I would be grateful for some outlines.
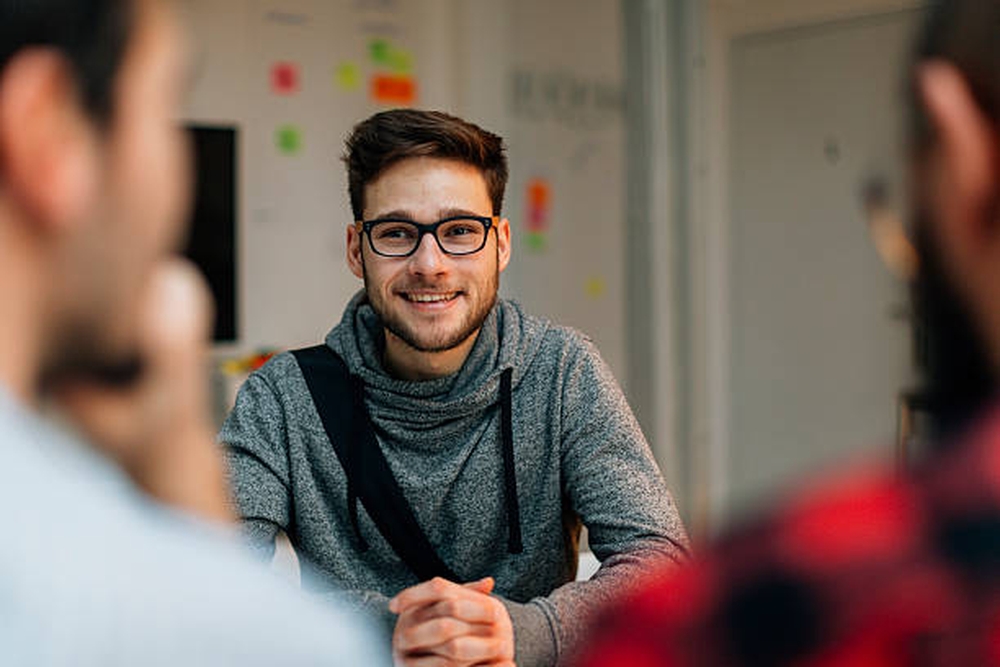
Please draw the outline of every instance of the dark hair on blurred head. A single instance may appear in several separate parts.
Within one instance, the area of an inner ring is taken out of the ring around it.
[[[113,111],[112,98],[115,78],[127,47],[133,15],[134,0],[0,0],[0,74],[17,53],[28,47],[49,47],[61,53],[73,69],[83,106],[95,119],[103,124],[109,121]]]
[[[508,171],[503,141],[500,137],[464,120],[442,112],[401,109],[378,113],[357,125],[346,142],[347,152],[343,159],[347,166],[351,204],[355,220],[362,220],[364,205],[364,187],[379,177],[387,168],[404,159],[416,157],[430,157],[452,159],[478,168],[484,176],[495,216],[501,212]]]

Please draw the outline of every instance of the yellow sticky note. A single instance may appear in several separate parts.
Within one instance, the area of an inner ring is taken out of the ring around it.
[[[606,283],[602,277],[592,277],[586,281],[585,289],[587,296],[593,299],[598,299],[603,297],[606,292]]]
[[[335,77],[335,81],[338,88],[347,91],[352,91],[360,89],[362,82],[362,77],[360,69],[356,63],[352,62],[343,62],[336,68]]]

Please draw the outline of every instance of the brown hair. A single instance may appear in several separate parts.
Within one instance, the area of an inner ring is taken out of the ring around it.
[[[483,174],[492,203],[494,215],[500,215],[508,173],[504,144],[500,137],[460,118],[442,112],[405,109],[397,109],[378,113],[356,125],[346,142],[346,153],[342,159],[347,166],[350,199],[355,220],[362,219],[364,207],[364,188],[378,178],[387,168],[404,159],[416,157],[431,157],[451,159],[477,167]]]
[[[0,0],[0,75],[11,60],[22,50],[33,47],[46,47],[58,51],[70,63],[84,109],[90,113],[95,121],[107,124],[113,114],[113,87],[120,66],[123,62],[133,26],[135,9],[133,0]]]

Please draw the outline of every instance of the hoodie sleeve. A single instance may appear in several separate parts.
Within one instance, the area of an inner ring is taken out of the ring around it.
[[[518,666],[527,667],[565,661],[584,636],[590,615],[623,592],[641,576],[667,561],[680,562],[688,557],[689,541],[674,502],[638,424],[617,382],[591,342],[573,331],[566,352],[562,391],[561,467],[566,501],[587,527],[590,546],[602,566],[589,581],[567,583],[546,596],[523,605],[507,603],[514,624]]]
[[[287,451],[287,434],[284,411],[276,393],[261,372],[254,372],[239,390],[234,408],[221,429],[219,440],[225,447],[233,500],[253,550],[267,561],[274,555],[276,533],[288,530],[290,518],[290,476]]]

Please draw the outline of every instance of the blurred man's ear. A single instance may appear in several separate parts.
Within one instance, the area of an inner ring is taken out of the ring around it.
[[[30,223],[51,231],[74,225],[84,218],[95,194],[98,178],[97,129],[82,107],[69,64],[57,52],[42,48],[31,48],[16,54],[0,73],[0,194]]]
[[[933,147],[927,161],[922,187],[929,189],[919,195],[929,206],[933,222],[932,235],[942,250],[944,259],[953,267],[961,267],[983,259],[992,246],[1000,247],[1000,220],[995,219],[998,213],[997,131],[977,105],[965,79],[954,66],[940,61],[921,64],[917,75],[919,87],[933,131]]]
[[[921,65],[917,75],[917,81],[932,129],[931,144],[926,154],[921,157],[917,195],[927,229],[927,242],[934,244],[934,253],[940,262],[941,280],[946,281],[948,288],[961,303],[948,306],[955,312],[967,312],[994,366],[994,372],[1000,369],[1000,271],[1000,148],[996,124],[986,117],[974,98],[966,80],[954,66],[939,61]]]

